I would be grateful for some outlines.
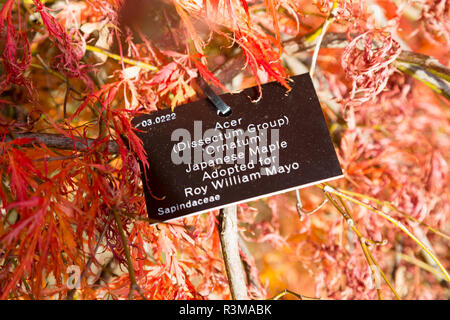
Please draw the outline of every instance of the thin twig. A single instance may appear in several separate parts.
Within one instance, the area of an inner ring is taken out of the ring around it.
[[[360,231],[359,231],[354,223],[354,221],[352,218],[353,224],[351,227],[357,235],[363,250],[364,254],[368,260],[370,265],[374,265],[383,278],[385,282],[389,287],[397,299],[402,300],[394,288],[389,281],[379,265],[370,251],[368,246],[369,244],[380,245],[387,243],[383,241],[376,241],[363,237]],[[347,214],[351,215],[350,211],[343,198],[338,196],[338,198]],[[374,277],[375,281],[377,281],[375,270],[371,268],[372,273]],[[377,287],[378,294],[381,299],[381,292]]]
[[[309,297],[301,294],[296,293],[288,289],[285,289],[280,293],[269,299],[270,300],[278,300],[288,294],[292,295],[296,297],[300,300],[320,300],[320,298]]]
[[[314,74],[320,47],[321,49],[321,44],[326,33],[329,27],[332,23],[337,15],[336,10],[338,5],[338,1],[336,0],[333,3],[333,5],[329,15],[326,19],[322,26],[319,28],[320,32],[320,34],[317,39],[315,47],[313,54],[312,59],[310,70],[310,75],[312,78]]]
[[[405,261],[415,265],[422,269],[434,274],[437,278],[441,279],[444,277],[442,273],[434,268],[434,267],[412,256],[402,253],[400,253],[400,258]]]
[[[157,67],[144,62],[124,57],[122,57],[119,55],[115,54],[94,46],[88,45],[86,45],[86,49],[87,51],[96,52],[104,55],[115,60],[123,62],[127,64],[132,65],[151,71],[155,72],[159,70]]]
[[[364,238],[359,230],[355,225],[350,212],[343,203],[344,209],[339,206],[329,193],[325,193],[329,201],[341,214],[346,221],[349,227],[351,228],[358,238],[360,244],[363,251],[363,253],[371,271],[373,280],[375,281],[376,289],[379,300],[383,300],[380,289],[377,282],[377,276],[375,272],[375,267],[374,269],[375,264],[368,253],[368,249],[366,244]]]
[[[447,271],[439,260],[425,244],[421,241],[405,226],[399,221],[395,219],[389,215],[375,208],[370,205],[360,201],[347,195],[343,193],[338,191],[329,185],[317,185],[323,190],[335,194],[354,203],[366,208],[387,220],[399,228],[404,232],[422,248],[426,253],[430,255],[430,256],[442,271],[447,281],[450,282],[450,276]]]
[[[366,199],[374,202],[381,206],[383,206],[395,211],[410,220],[415,222],[431,231],[432,232],[448,240],[450,240],[450,235],[447,234],[433,227],[432,227],[425,223],[420,221],[399,209],[398,208],[387,201],[382,201],[370,196],[365,195],[360,193],[343,189],[335,188],[337,190],[343,193],[348,195]]]

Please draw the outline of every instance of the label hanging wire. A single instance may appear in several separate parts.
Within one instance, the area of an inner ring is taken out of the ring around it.
[[[217,109],[217,113],[219,116],[223,116],[228,115],[231,111],[231,107],[224,102],[212,89],[204,79],[201,75],[198,78],[198,84],[202,90],[203,92],[215,107]]]

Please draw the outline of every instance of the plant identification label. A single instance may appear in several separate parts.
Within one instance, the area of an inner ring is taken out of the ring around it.
[[[229,116],[218,116],[214,107],[209,100],[205,99],[175,108],[173,112],[169,109],[133,118],[133,124],[144,144],[149,163],[143,182],[148,214],[151,221],[160,222],[221,208],[233,204],[240,203],[343,177],[342,172],[309,73],[293,77],[292,91],[286,95],[286,89],[277,83],[262,85],[263,97],[257,104],[248,99],[258,97],[258,87],[249,88],[237,94],[226,94],[219,96],[233,109]]]

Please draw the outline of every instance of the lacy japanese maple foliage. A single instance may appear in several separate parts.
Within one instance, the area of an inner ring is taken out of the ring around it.
[[[286,289],[304,297],[350,299],[403,298],[415,299],[448,298],[449,190],[450,129],[449,120],[449,1],[402,1],[208,0],[68,0],[2,0],[0,15],[1,74],[0,79],[0,298],[5,299],[198,299],[231,298],[220,246],[215,212],[152,226],[147,220],[140,170],[147,168],[146,153],[129,121],[135,114],[178,106],[198,98],[195,81],[200,75],[224,92],[276,80],[289,91],[289,76],[306,70],[317,63],[313,77],[345,176],[331,185],[319,185],[301,191],[304,209],[315,209],[325,198],[326,204],[313,214],[297,212],[295,193],[276,196],[238,207],[240,249],[250,298],[267,299]]]

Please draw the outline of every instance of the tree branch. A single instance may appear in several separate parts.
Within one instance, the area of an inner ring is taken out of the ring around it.
[[[233,205],[220,210],[219,221],[219,232],[223,256],[231,293],[233,300],[248,300],[247,289],[245,279],[245,275],[239,253],[239,241],[237,225],[237,206]]]
[[[12,140],[16,138],[29,138],[35,140],[36,142],[39,141],[45,145],[50,148],[54,148],[64,150],[74,150],[83,151],[86,149],[91,147],[97,142],[96,139],[77,137],[72,138],[64,136],[60,134],[38,133],[15,133],[6,136],[6,140],[7,142]],[[108,151],[111,153],[119,153],[119,148],[118,144],[114,141],[108,141]],[[33,147],[33,142],[22,145],[24,147]]]

